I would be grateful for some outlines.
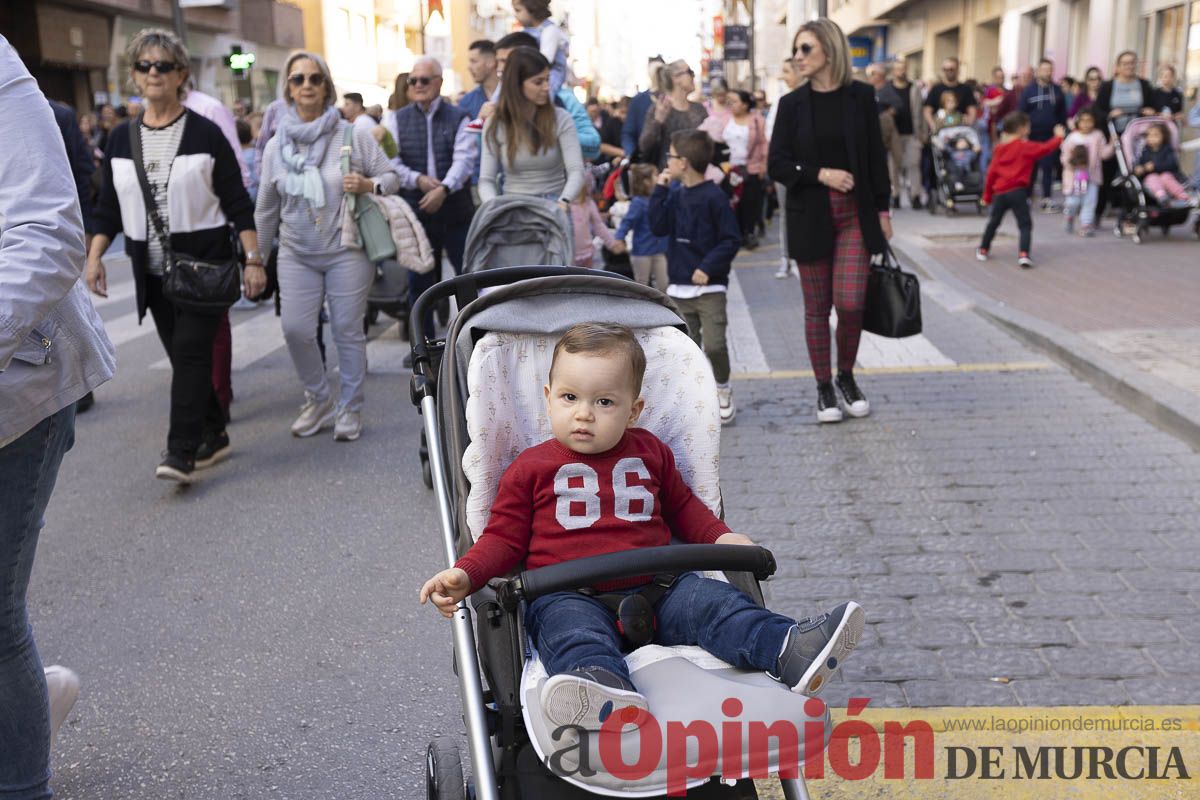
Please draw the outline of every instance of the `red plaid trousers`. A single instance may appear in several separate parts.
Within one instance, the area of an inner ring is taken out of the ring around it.
[[[855,363],[862,331],[863,310],[869,272],[870,255],[864,244],[858,218],[857,204],[852,193],[843,193],[830,188],[829,195],[832,211],[835,244],[831,257],[811,262],[798,262],[805,309],[805,337],[810,360],[817,382],[822,383],[831,381],[830,352],[831,347],[830,324],[831,308],[837,308],[838,320],[836,335],[839,371],[851,372]]]

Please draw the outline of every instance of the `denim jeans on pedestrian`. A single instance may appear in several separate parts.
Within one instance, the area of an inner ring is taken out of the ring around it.
[[[26,594],[45,509],[52,494],[62,457],[74,442],[75,404],[70,404],[0,450],[0,797],[4,800],[43,800],[51,797],[49,759],[51,736],[47,690],[42,664],[36,648],[26,609]]]
[[[796,621],[761,607],[733,585],[690,573],[680,576],[655,609],[657,624],[653,643],[665,646],[696,645],[736,667],[773,671],[789,631]],[[596,599],[576,592],[558,592],[535,599],[526,610],[526,625],[549,676],[581,668],[600,668],[631,681],[622,651],[622,639],[616,628],[614,613]],[[620,593],[634,593],[634,588]]]
[[[1100,188],[1098,183],[1090,182],[1085,194],[1073,194],[1065,197],[1064,206],[1064,214],[1068,217],[1079,217],[1082,225],[1091,227],[1095,225],[1096,210]]]

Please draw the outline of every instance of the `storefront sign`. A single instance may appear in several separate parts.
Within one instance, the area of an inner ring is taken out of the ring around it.
[[[749,60],[750,40],[750,30],[748,26],[726,26],[724,30],[725,43],[724,52],[725,61]]]

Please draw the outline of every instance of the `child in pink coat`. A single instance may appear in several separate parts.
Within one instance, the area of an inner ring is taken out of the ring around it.
[[[594,237],[601,237],[605,248],[617,253],[625,253],[626,246],[624,242],[616,239],[605,224],[597,206],[591,196],[590,190],[585,186],[570,207],[575,244],[575,253],[574,266],[592,269],[594,260],[594,250],[593,241]]]
[[[1080,236],[1093,237],[1095,229],[1095,213],[1103,181],[1102,172],[1102,161],[1114,155],[1114,145],[1106,141],[1104,135],[1098,130],[1096,117],[1092,108],[1085,108],[1076,115],[1076,129],[1066,136],[1061,146],[1063,173],[1062,185],[1065,197],[1064,213],[1068,232],[1072,232],[1077,218],[1081,222]],[[1073,162],[1072,156],[1078,146],[1086,150],[1086,163],[1082,168]]]

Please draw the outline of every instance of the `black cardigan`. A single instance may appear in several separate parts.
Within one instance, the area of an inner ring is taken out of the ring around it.
[[[1103,82],[1098,92],[1094,106],[1098,117],[1097,122],[1106,136],[1108,132],[1108,116],[1112,109],[1111,101],[1113,89],[1113,80],[1108,80]],[[1147,80],[1139,79],[1143,96],[1143,108],[1148,107],[1153,108],[1157,97],[1156,90]],[[1141,116],[1140,112],[1136,116]]]
[[[789,256],[798,261],[814,261],[831,256],[834,246],[833,221],[827,188],[818,181],[818,151],[813,131],[811,86],[806,84],[780,98],[768,159],[768,171],[771,178],[786,187],[786,206]],[[864,82],[854,81],[845,87],[844,113],[847,145],[860,226],[866,247],[870,253],[881,253],[887,248],[878,216],[879,212],[888,211],[891,187],[873,88]]]
[[[168,192],[184,213],[170,221],[169,233],[172,250],[205,260],[224,260],[233,256],[233,244],[229,230],[230,221],[238,232],[254,229],[254,207],[243,184],[239,165],[229,142],[215,123],[192,111],[186,111],[185,127],[170,174]],[[146,312],[145,277],[148,272],[147,236],[157,235],[146,216],[143,193],[137,180],[132,157],[129,129],[131,122],[127,120],[114,128],[108,138],[102,168],[102,184],[95,211],[96,232],[112,238],[118,233],[125,233],[125,249],[132,262],[139,321]]]

